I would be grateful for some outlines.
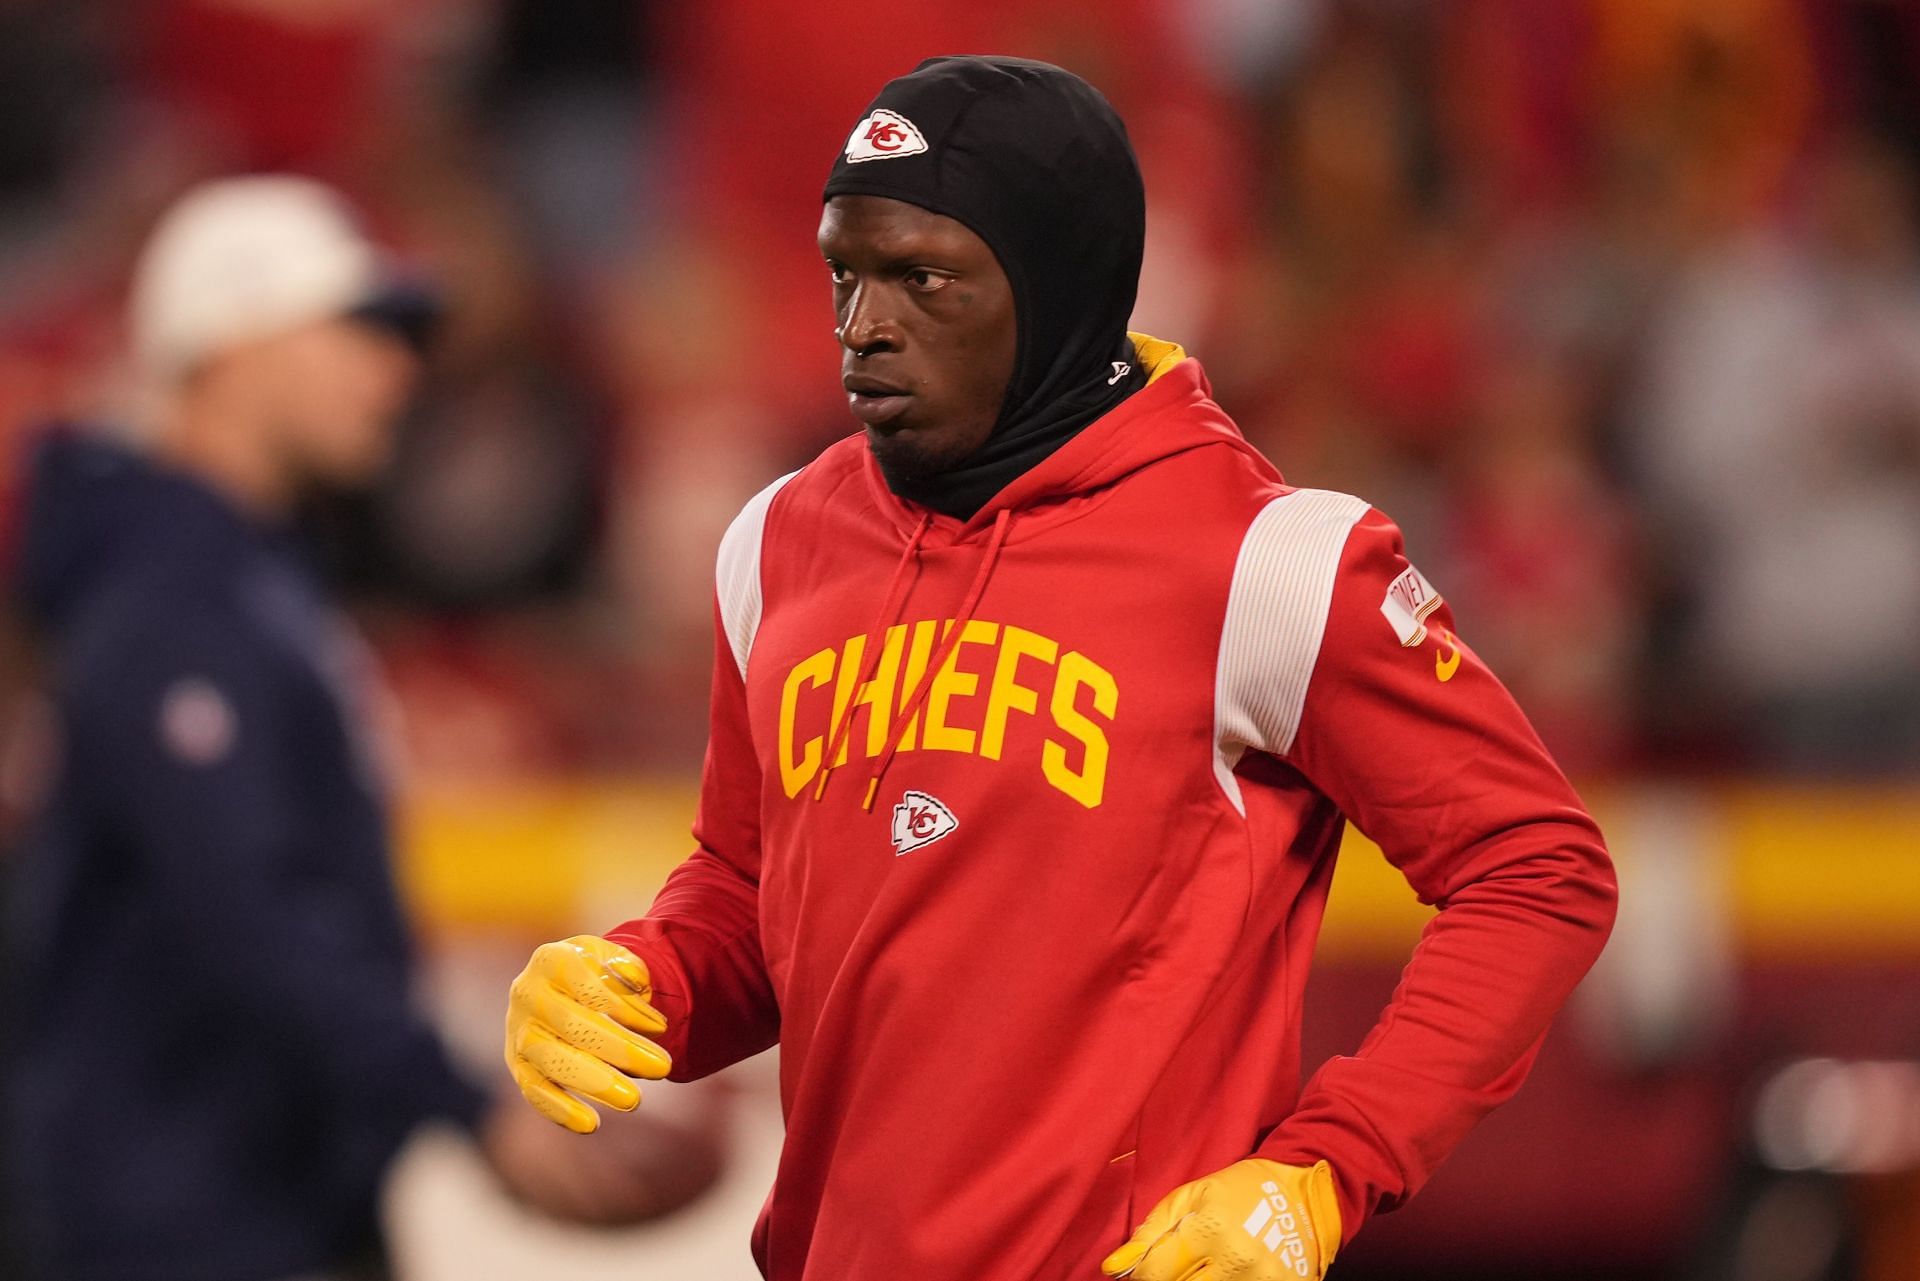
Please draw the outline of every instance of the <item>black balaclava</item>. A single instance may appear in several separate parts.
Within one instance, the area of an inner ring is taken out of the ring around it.
[[[1144,242],[1145,200],[1142,178],[1123,123],[1106,99],[1084,80],[1050,63],[1006,57],[956,56],[929,59],[883,88],[856,127],[825,186],[823,200],[846,194],[889,197],[953,218],[979,235],[992,249],[1011,284],[1017,325],[1015,366],[991,437],[953,470],[930,477],[887,478],[895,493],[945,514],[968,519],[1000,491],[1146,382],[1126,329],[1135,300]]]

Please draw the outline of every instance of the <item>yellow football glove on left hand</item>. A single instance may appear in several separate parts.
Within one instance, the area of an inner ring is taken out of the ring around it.
[[[1342,1229],[1331,1169],[1324,1159],[1308,1169],[1250,1157],[1207,1177],[1178,1187],[1158,1204],[1127,1243],[1101,1263],[1106,1276],[1139,1281],[1319,1281],[1323,1278],[1341,1242]]]

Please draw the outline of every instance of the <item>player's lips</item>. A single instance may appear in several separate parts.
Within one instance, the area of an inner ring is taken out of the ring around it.
[[[871,427],[880,427],[890,422],[906,409],[911,400],[911,393],[897,385],[864,375],[853,375],[843,379],[850,409],[854,416]]]

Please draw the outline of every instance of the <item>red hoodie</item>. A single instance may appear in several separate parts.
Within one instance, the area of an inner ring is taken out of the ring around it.
[[[711,736],[692,853],[644,917],[610,933],[650,965],[678,1080],[700,1077],[778,1042],[787,1137],[777,1179],[754,1238],[755,1258],[772,1281],[1084,1281],[1167,1190],[1252,1154],[1304,1165],[1324,1156],[1335,1169],[1346,1234],[1413,1192],[1479,1117],[1518,1088],[1552,1016],[1598,952],[1612,920],[1615,882],[1598,831],[1503,687],[1452,632],[1449,611],[1405,558],[1395,526],[1355,497],[1288,486],[1214,403],[1199,364],[1171,345],[1135,336],[1154,380],[961,523],[894,498],[857,435],[751,500],[721,544]],[[1377,842],[1425,902],[1439,904],[1389,1009],[1362,1047],[1298,1084],[1300,1002],[1345,818]]]

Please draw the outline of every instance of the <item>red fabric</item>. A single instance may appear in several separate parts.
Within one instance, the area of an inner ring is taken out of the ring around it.
[[[1215,662],[1238,550],[1253,516],[1286,487],[1213,403],[1197,362],[1186,361],[1082,434],[968,523],[932,518],[892,628],[861,636],[922,515],[887,494],[858,436],[832,447],[772,500],[760,566],[764,608],[744,683],[724,638],[717,647],[713,732],[693,854],[645,917],[611,932],[656,970],[677,1077],[696,1077],[779,1041],[788,1144],[754,1246],[772,1279],[1086,1278],[1166,1190],[1253,1153],[1334,1164],[1349,1230],[1414,1190],[1475,1118],[1517,1086],[1555,1008],[1598,950],[1611,919],[1613,876],[1596,830],[1502,688],[1469,653],[1449,682],[1435,679],[1441,640],[1403,649],[1378,605],[1403,564],[1393,526],[1375,514],[1352,533],[1292,758],[1248,754],[1238,771],[1247,816],[1232,808],[1214,771]],[[1389,1012],[1356,1058],[1335,1060],[1298,1096],[1300,1004],[1345,810],[1376,838],[1423,896],[1443,905]],[[951,667],[956,681],[930,699],[866,809],[861,805],[893,727],[855,699],[847,760],[817,799],[808,746],[828,742],[867,643],[898,634],[900,658],[872,665],[880,708],[903,706],[920,622],[953,617],[1003,508],[1006,540]],[[893,812],[910,788],[939,800],[959,825],[934,842],[895,853]],[[1030,712],[1001,681],[999,670],[1033,693]]]
[[[1265,1156],[1295,1164],[1323,1156],[1334,1163],[1350,1234],[1368,1214],[1396,1205],[1416,1189],[1480,1117],[1519,1088],[1552,1016],[1597,955],[1613,919],[1615,883],[1599,833],[1504,687],[1454,633],[1451,609],[1443,605],[1427,620],[1429,639],[1409,652],[1380,621],[1385,586],[1408,568],[1398,529],[1375,511],[1361,520],[1349,540],[1291,763],[1383,850],[1424,902],[1438,905],[1387,1011],[1355,1056],[1331,1059],[1309,1082],[1292,1115],[1260,1146]],[[1447,681],[1437,679],[1457,650],[1460,662]]]

